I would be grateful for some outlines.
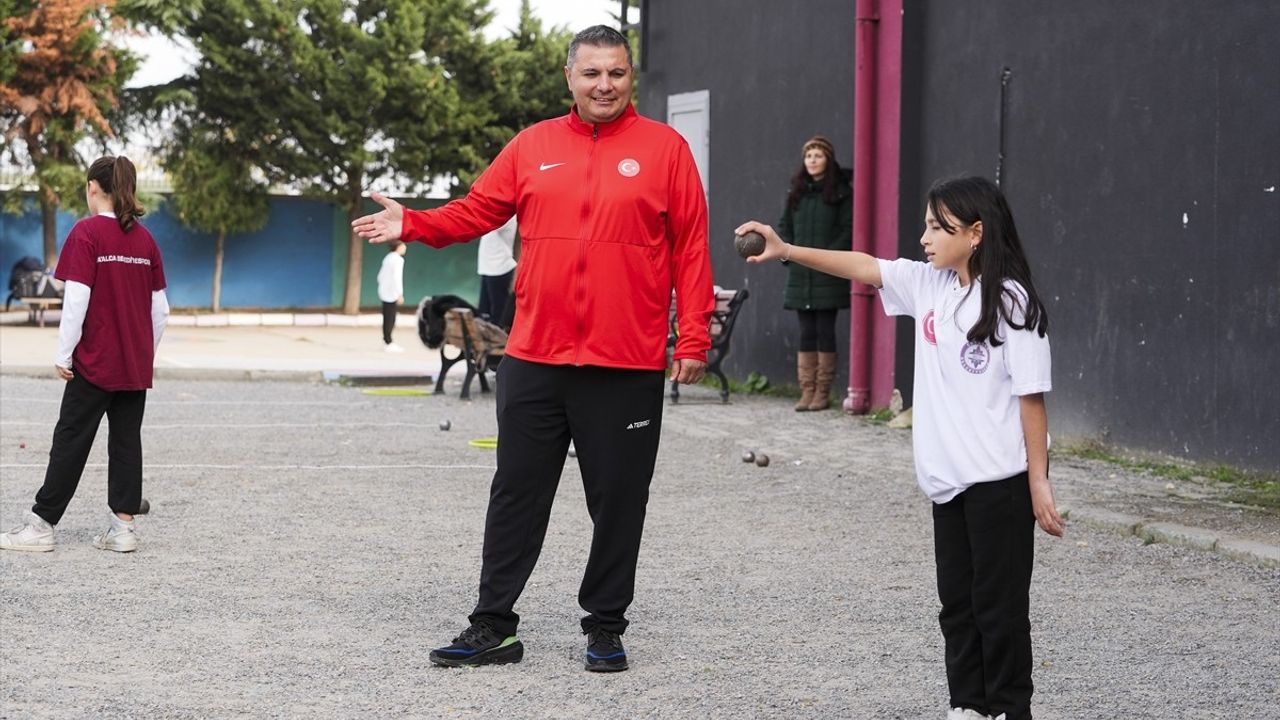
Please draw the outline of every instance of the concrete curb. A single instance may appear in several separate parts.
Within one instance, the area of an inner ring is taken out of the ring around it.
[[[367,313],[354,315],[326,312],[299,313],[283,312],[235,312],[190,314],[179,311],[170,315],[167,323],[168,327],[282,327],[286,326],[307,327],[380,327],[382,322],[381,315]],[[24,325],[30,323],[28,311],[24,309],[0,312],[0,324],[13,325]],[[417,328],[416,314],[400,312],[396,317],[395,328]],[[60,310],[49,310],[46,315],[45,325],[56,327],[60,317]]]
[[[1217,553],[1236,560],[1268,568],[1280,568],[1280,547],[1273,545],[1237,537],[1229,534],[1167,522],[1149,521],[1139,517],[1095,508],[1078,507],[1060,510],[1065,519],[1094,529],[1121,535],[1138,537],[1149,543],[1158,543]]]
[[[367,314],[351,315],[321,312],[309,313],[212,313],[191,315],[176,313],[169,316],[168,327],[241,327],[272,326],[318,327],[380,327],[382,322],[381,314]],[[416,316],[412,314],[397,313],[395,328],[417,328]]]
[[[326,381],[325,372],[320,370],[310,371],[275,370],[225,368],[185,368],[159,367],[154,369],[154,378],[158,380],[203,380],[226,381],[263,380],[290,381],[319,383]],[[0,366],[0,375],[41,379],[55,379],[52,363],[47,366]]]
[[[401,386],[434,385],[435,376],[417,371],[396,371],[380,370],[374,371],[330,370],[280,370],[225,368],[191,368],[157,367],[154,371],[154,378],[158,380],[241,381],[275,381],[321,383],[339,383],[356,386]],[[51,366],[0,366],[0,375],[41,379],[52,379],[54,375]]]

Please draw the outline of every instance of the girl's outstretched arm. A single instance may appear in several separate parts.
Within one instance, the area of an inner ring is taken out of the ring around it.
[[[773,260],[782,260],[798,263],[825,273],[857,281],[877,288],[881,286],[880,264],[873,256],[860,252],[800,247],[785,243],[772,227],[756,221],[749,221],[736,228],[735,234],[741,236],[753,231],[761,234],[765,239],[765,249],[762,254],[748,258],[746,262],[757,263]]]
[[[1048,476],[1047,415],[1043,392],[1020,396],[1020,411],[1028,462],[1028,473],[1033,514],[1041,528],[1050,535],[1061,537],[1065,531],[1065,524],[1056,508],[1051,484]]]

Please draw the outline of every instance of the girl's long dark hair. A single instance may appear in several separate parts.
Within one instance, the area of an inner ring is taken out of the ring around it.
[[[982,239],[968,261],[970,278],[981,278],[981,308],[979,318],[966,337],[973,342],[989,342],[993,348],[1003,344],[1004,339],[996,336],[1001,318],[1012,328],[1018,330],[1033,330],[1043,337],[1047,332],[1048,322],[1046,310],[1034,287],[1029,266],[1007,202],[1002,192],[989,180],[978,176],[936,182],[928,193],[927,202],[933,216],[946,232],[954,234],[958,229],[947,221],[948,215],[966,227],[982,221]],[[1005,284],[1012,279],[1026,294],[1025,299]],[[1023,305],[1022,310],[1023,323],[1016,322],[1014,310]]]
[[[842,191],[840,185],[846,181],[844,172],[836,160],[828,155],[827,166],[822,179],[822,197],[825,203],[832,205],[838,205],[842,200]],[[793,211],[797,208],[800,200],[807,191],[811,178],[802,160],[798,170],[792,178],[787,200],[788,205]]]
[[[96,181],[103,192],[111,197],[113,210],[122,231],[128,231],[145,212],[136,199],[136,168],[126,156],[105,156],[97,159],[90,165],[87,175],[87,180]]]

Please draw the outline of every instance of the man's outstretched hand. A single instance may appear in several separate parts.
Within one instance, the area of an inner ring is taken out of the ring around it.
[[[383,243],[399,240],[402,234],[403,226],[404,209],[401,204],[378,193],[371,193],[370,198],[384,208],[379,212],[361,217],[352,222],[352,228],[355,233],[373,243]]]

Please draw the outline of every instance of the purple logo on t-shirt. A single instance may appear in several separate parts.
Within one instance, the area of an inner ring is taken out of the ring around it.
[[[973,374],[981,374],[987,369],[990,359],[990,352],[985,344],[971,341],[965,344],[961,351],[960,360],[963,368]]]
[[[937,345],[935,330],[935,314],[932,308],[925,315],[921,322],[922,331],[925,339],[931,345]]]

